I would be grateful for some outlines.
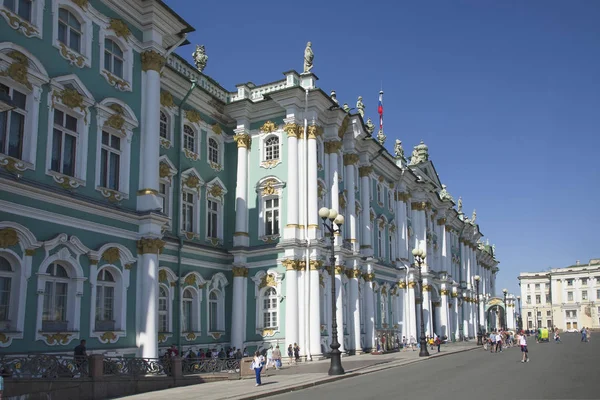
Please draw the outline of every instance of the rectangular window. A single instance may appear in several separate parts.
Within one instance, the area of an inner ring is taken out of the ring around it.
[[[279,234],[279,198],[269,199],[265,201],[265,235],[275,235]]]
[[[182,211],[182,227],[185,232],[194,232],[194,194],[189,192],[183,192]]]
[[[163,297],[159,297],[159,310],[158,308],[159,315],[159,332],[168,332],[168,319],[167,298]]]
[[[32,0],[4,0],[4,6],[15,14],[16,14],[21,18],[26,21],[31,22],[32,18]]]
[[[51,166],[52,170],[62,174],[75,177],[76,148],[78,135],[77,130],[77,118],[58,110],[54,111],[54,123]]]
[[[24,128],[26,116],[26,108],[27,96],[24,94],[7,86],[0,84],[0,92],[6,93],[13,102],[16,108],[10,111],[0,113],[0,153],[4,154],[17,159],[22,159],[23,144],[24,138]]]
[[[572,323],[573,329],[578,329],[578,325],[577,321],[575,321]]]
[[[567,292],[567,300],[569,301],[573,301],[573,292]]]
[[[96,300],[96,321],[113,321],[114,288],[107,286],[99,286],[97,295]]]
[[[582,300],[584,301],[588,300],[588,294],[587,290],[583,290],[581,294],[582,294]]]
[[[567,282],[567,286],[573,286],[573,281],[572,279],[568,279]]]
[[[529,304],[531,304],[531,296],[529,295],[527,295],[526,303]]]
[[[393,262],[394,261],[393,249],[393,236],[390,234],[388,237],[388,245],[389,253],[388,251],[389,260]]]
[[[546,327],[548,328],[552,328],[552,320],[548,319],[547,322]]]
[[[582,278],[581,281],[582,285],[587,285],[588,283],[588,279],[586,278]]]
[[[118,136],[102,131],[101,160],[100,182],[100,186],[106,188],[119,191],[119,177],[120,169],[121,147],[120,148],[121,140]]]
[[[218,203],[212,200],[208,200],[207,203],[208,208],[207,225],[207,236],[210,238],[218,238]]]
[[[531,317],[532,315],[532,313],[530,312],[528,312],[528,317]]]
[[[192,302],[187,300],[184,300],[183,305],[183,309],[182,330],[184,332],[190,332],[192,329]]]
[[[537,311],[537,318],[541,318],[541,311]]]
[[[547,311],[547,316],[551,316],[551,311]]]
[[[195,133],[192,129],[192,128],[187,125],[184,125],[184,148],[191,152],[196,153],[196,145],[195,147],[196,142]]]
[[[66,321],[67,292],[68,284],[63,282],[55,282],[47,281],[45,284],[43,311],[43,320],[48,321],[53,321],[62,322]]]
[[[531,320],[529,321],[528,322],[528,329],[532,329],[533,328],[533,324]]]
[[[11,277],[4,277],[0,276],[0,321],[7,321],[9,318],[10,301],[11,285]]]
[[[81,44],[82,28],[81,24],[74,15],[66,9],[62,8],[59,10],[58,33],[58,38],[60,42],[66,45],[66,46],[79,53],[81,52]]]
[[[570,330],[571,328],[571,322],[567,322],[566,325],[567,330]]]
[[[379,255],[382,259],[383,258],[385,253],[383,245],[383,233],[381,229],[378,229],[377,233],[378,241],[378,247]]]
[[[597,289],[596,295],[596,299],[599,300],[600,300],[600,289]]]
[[[535,289],[538,290],[540,289],[540,284],[538,283],[539,284],[535,284]]]
[[[161,204],[161,212],[165,214],[167,213],[167,202],[168,200],[167,187],[166,183],[160,182],[159,185],[159,196]]]
[[[210,303],[209,316],[209,331],[212,332],[218,331],[218,305],[216,301],[211,301]]]
[[[541,304],[541,297],[540,295],[536,295],[536,304]]]

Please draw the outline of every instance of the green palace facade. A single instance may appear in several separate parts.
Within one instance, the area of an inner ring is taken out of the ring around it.
[[[343,352],[364,352],[397,338],[417,336],[417,304],[423,304],[426,331],[454,339],[476,335],[478,312],[484,327],[484,299],[494,295],[498,261],[476,222],[476,212],[469,218],[441,183],[424,142],[417,145],[407,159],[399,140],[388,153],[383,132],[376,134],[360,98],[355,113],[318,87],[309,45],[303,72],[287,71],[281,80],[261,85],[246,83],[229,92],[203,73],[207,58],[202,46],[193,55],[195,66],[173,53],[194,29],[160,0],[0,0],[0,91],[3,95],[0,117],[0,346],[3,352],[70,352],[80,339],[86,339],[90,352],[155,358],[171,344],[187,349],[234,347],[263,348],[271,344],[299,343],[303,358],[316,358],[329,350],[331,318],[331,281],[336,278],[336,312]],[[329,243],[317,214],[320,207],[336,208],[347,220],[335,239],[336,261],[333,277],[328,273]],[[415,246],[427,251],[422,291],[418,286],[411,251]],[[480,299],[475,292],[475,277],[480,277]]]

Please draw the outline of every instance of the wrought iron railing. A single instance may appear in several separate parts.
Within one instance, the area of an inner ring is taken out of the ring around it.
[[[42,379],[77,378],[82,378],[89,375],[89,364],[87,358],[79,359],[74,359],[73,356],[65,355],[33,354],[35,355],[6,355],[0,356],[0,374],[6,378],[38,378]]]
[[[207,373],[239,373],[241,360],[237,359],[206,359],[184,358],[182,362],[183,375]]]
[[[105,357],[103,364],[103,375],[122,376],[133,376],[156,375],[169,375],[171,372],[171,359],[168,357],[164,357],[159,359],[153,358],[114,357]]]

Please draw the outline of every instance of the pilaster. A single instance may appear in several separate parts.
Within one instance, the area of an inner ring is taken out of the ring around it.
[[[250,135],[246,129],[242,127],[235,130],[234,140],[237,142],[237,157],[238,157],[236,181],[236,212],[235,221],[234,246],[238,246],[249,247],[248,217],[248,154],[251,144],[251,139]]]
[[[232,267],[233,279],[232,313],[231,332],[231,345],[237,348],[244,348],[243,344],[244,344],[246,333],[245,331],[246,325],[244,318],[246,305],[244,288],[247,286],[248,270],[244,265],[237,264]]]

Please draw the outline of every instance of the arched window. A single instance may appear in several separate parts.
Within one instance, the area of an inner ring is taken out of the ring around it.
[[[115,279],[111,272],[105,268],[98,273],[97,280],[96,305],[96,324],[95,329],[98,331],[107,331],[115,329],[115,285],[116,287]]]
[[[382,325],[387,324],[387,313],[388,315],[387,308],[387,294],[381,293],[380,293],[380,306],[381,308],[380,313],[381,323]]]
[[[105,39],[104,62],[104,68],[112,74],[120,78],[123,78],[124,53],[118,44],[114,41],[110,39]]]
[[[0,330],[8,329],[7,328],[6,324],[10,324],[11,291],[13,280],[13,269],[9,261],[0,255]]]
[[[169,332],[169,309],[168,305],[169,295],[168,289],[163,285],[159,285],[159,301],[158,305],[159,325],[159,332]]]
[[[69,280],[69,276],[65,268],[61,265],[57,263],[52,263],[47,270],[48,276],[45,281],[42,322],[42,331],[63,331],[67,330],[67,299]]]
[[[266,291],[263,297],[263,328],[276,328],[278,325],[278,320],[277,307],[278,303],[277,292],[275,288],[270,287]]]
[[[81,54],[82,29],[82,25],[75,15],[66,9],[60,7],[59,11],[58,26],[58,40],[69,48]]]
[[[209,332],[214,332],[219,330],[218,322],[219,318],[218,308],[219,298],[218,291],[212,290],[209,295]]]
[[[265,142],[265,160],[267,161],[274,160],[278,160],[279,158],[279,139],[277,136],[273,136],[268,138]]]
[[[182,332],[191,332],[193,329],[193,305],[194,295],[190,289],[186,289],[183,293],[182,300]]]
[[[4,6],[17,15],[26,21],[31,22],[32,20],[32,0],[4,0]]]
[[[209,162],[216,163],[214,164],[219,164],[219,145],[217,141],[213,138],[209,138],[208,141],[208,152]]]
[[[161,137],[168,140],[169,139],[168,118],[165,112],[161,111],[160,112],[160,118],[159,127],[160,137]]]
[[[194,130],[188,125],[184,125],[184,149],[185,149],[191,152],[196,153],[196,134]]]

